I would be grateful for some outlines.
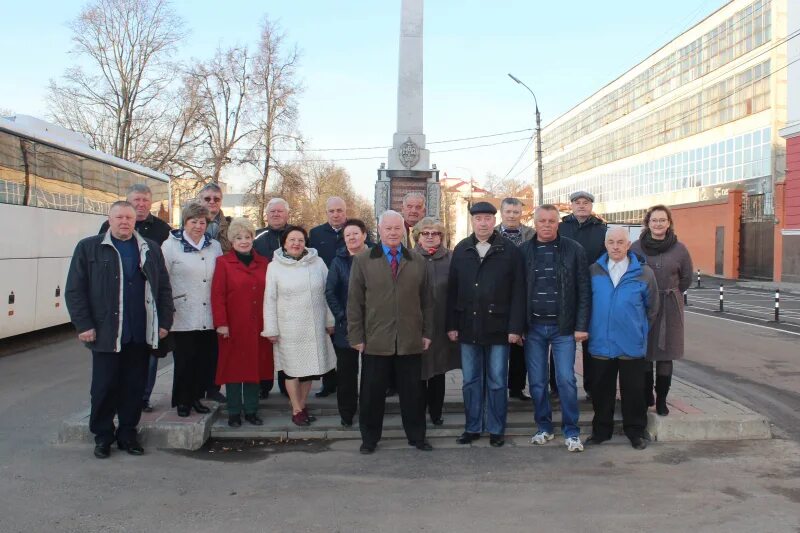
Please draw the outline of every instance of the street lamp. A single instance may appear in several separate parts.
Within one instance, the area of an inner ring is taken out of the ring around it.
[[[509,77],[518,84],[522,85],[530,92],[534,99],[535,105],[536,132],[537,144],[536,152],[538,164],[537,173],[537,184],[538,204],[540,205],[544,203],[543,189],[543,173],[542,158],[541,135],[541,127],[540,114],[538,106],[538,102],[534,93],[528,86],[519,79],[510,73],[507,73]]]

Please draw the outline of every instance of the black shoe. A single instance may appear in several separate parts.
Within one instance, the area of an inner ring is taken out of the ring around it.
[[[439,418],[431,418],[432,425],[439,426],[443,425],[444,421],[442,417],[437,417]]]
[[[192,405],[192,408],[198,413],[202,414],[206,414],[210,412],[210,408],[202,404],[199,400],[195,400]]]
[[[509,397],[514,398],[525,401],[531,400],[531,398],[524,390],[518,389],[514,389],[509,391]]]
[[[666,416],[669,414],[669,410],[667,406],[666,399],[667,398],[657,397],[656,402],[656,411],[659,416]]]
[[[362,444],[359,450],[361,454],[370,454],[374,453],[376,446],[374,445],[370,445],[363,443]]]
[[[127,451],[127,453],[131,455],[140,456],[144,454],[144,450],[142,446],[135,440],[128,442],[118,441],[118,448],[121,450]]]
[[[241,427],[242,423],[240,414],[235,414],[237,415],[229,415],[228,420],[228,425],[231,427]]]
[[[640,437],[634,437],[630,439],[631,445],[634,449],[641,450],[642,450],[646,449],[647,445],[647,441],[644,439]]]
[[[259,398],[263,400],[265,400],[269,398],[270,391],[261,389],[260,393]]]
[[[389,388],[387,388],[385,396],[388,398],[388,397],[392,397],[398,394],[395,388],[391,387]]]
[[[153,407],[150,404],[148,400],[143,400],[142,408],[142,412],[144,412],[148,413],[153,411]]]
[[[432,445],[426,441],[422,441],[414,444],[417,450],[424,451],[432,451],[433,449]]]
[[[219,391],[211,391],[206,393],[206,399],[208,399],[220,403],[227,403],[227,397]]]
[[[587,402],[591,403],[592,401],[592,397],[591,393],[587,392],[586,393],[585,398]]]
[[[317,419],[317,417],[309,413],[308,409],[304,407],[303,412],[308,422],[315,422]]]
[[[322,389],[313,395],[317,398],[324,398],[329,396],[335,392],[336,391],[329,390],[324,388]]]
[[[259,426],[263,425],[263,421],[257,414],[253,413],[254,414],[245,414],[245,415],[244,419],[248,422],[253,425]]]
[[[99,459],[107,459],[110,455],[110,444],[97,444],[94,449],[94,456]]]
[[[500,447],[504,445],[504,435],[496,434],[490,434],[490,445],[494,447]]]
[[[457,438],[457,444],[468,444],[479,439],[481,435],[478,433],[463,432],[461,436]]]
[[[186,417],[190,416],[191,412],[191,407],[186,405],[178,405],[177,408],[177,413],[179,417]]]
[[[352,419],[349,419],[341,418],[341,426],[347,428],[349,428],[353,426],[353,422]]]
[[[593,434],[592,434],[584,441],[584,445],[598,445],[610,439],[607,438],[602,438],[598,437]]]

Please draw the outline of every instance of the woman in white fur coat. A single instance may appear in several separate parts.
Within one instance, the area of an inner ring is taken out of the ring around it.
[[[325,291],[327,268],[315,249],[306,247],[308,236],[304,228],[289,225],[281,237],[281,248],[275,251],[267,273],[264,303],[264,335],[274,344],[275,368],[286,373],[286,387],[292,406],[292,422],[299,426],[307,426],[316,419],[308,413],[306,404],[313,380],[334,368],[336,359],[330,336],[334,330],[335,320],[326,302]]]

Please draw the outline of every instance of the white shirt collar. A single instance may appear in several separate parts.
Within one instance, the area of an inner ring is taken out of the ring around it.
[[[199,251],[202,251],[205,238],[201,238],[199,243],[195,243],[190,237],[186,231],[184,229],[183,234],[183,236],[184,240],[194,247],[196,249]]]

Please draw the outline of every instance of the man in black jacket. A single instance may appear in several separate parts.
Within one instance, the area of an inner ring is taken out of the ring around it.
[[[133,455],[143,455],[143,450],[137,439],[137,427],[142,411],[141,400],[146,381],[149,354],[167,334],[173,320],[172,294],[168,275],[160,248],[154,241],[142,237],[134,231],[136,216],[134,206],[124,200],[112,204],[109,214],[109,232],[84,239],[77,244],[70,267],[66,284],[65,299],[71,320],[79,333],[78,337],[92,352],[92,368],[90,430],[95,436],[95,457],[106,458],[110,455],[110,446],[116,439],[119,448]],[[115,433],[113,421],[115,414],[120,421]]]
[[[460,343],[463,378],[462,388],[466,418],[465,432],[456,440],[460,444],[467,444],[479,438],[483,430],[490,432],[490,444],[496,447],[503,446],[508,399],[507,393],[509,345],[519,343],[524,329],[524,276],[521,252],[517,246],[494,230],[496,208],[487,202],[478,202],[470,210],[474,232],[455,247],[450,265],[448,288],[446,327],[451,341]],[[487,416],[484,428],[484,410]]]
[[[135,231],[143,237],[154,241],[160,246],[168,238],[171,227],[164,221],[152,215],[151,211],[152,203],[152,191],[146,184],[134,184],[128,189],[126,200],[134,207],[136,214]],[[152,409],[149,402],[156,378],[158,367],[158,358],[152,355],[149,360],[147,383],[142,397],[143,411],[151,413]],[[104,221],[98,234],[105,234],[109,228],[109,221]]]
[[[566,237],[576,241],[583,246],[586,254],[587,262],[590,267],[605,253],[605,240],[607,225],[604,221],[592,214],[594,197],[591,193],[584,191],[576,191],[570,195],[572,214],[568,215],[563,218],[559,227],[559,233],[562,237]],[[591,400],[592,366],[592,360],[587,341],[582,341],[583,386],[587,399]],[[551,372],[551,389],[556,378]]]
[[[551,408],[547,392],[548,370],[548,351],[552,347],[562,413],[562,428],[567,449],[572,452],[583,451],[583,446],[579,437],[578,419],[579,415],[574,367],[576,341],[580,342],[588,339],[588,324],[591,301],[591,283],[584,250],[579,243],[558,235],[559,216],[556,206],[546,204],[538,207],[534,215],[535,237],[522,246],[526,279],[527,333],[524,344],[526,361],[535,411],[537,430],[530,442],[541,445],[554,438]]]

